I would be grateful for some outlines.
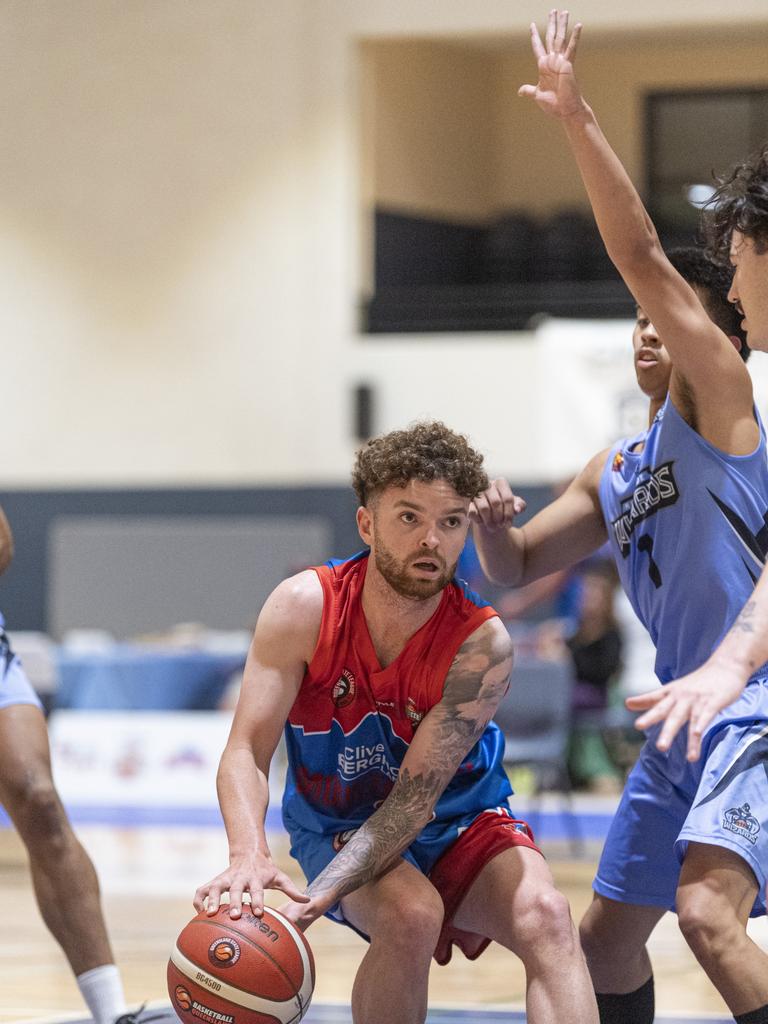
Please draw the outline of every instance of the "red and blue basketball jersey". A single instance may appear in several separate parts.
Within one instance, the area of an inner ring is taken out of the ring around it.
[[[288,769],[282,816],[294,843],[309,833],[327,836],[357,828],[369,818],[391,791],[408,747],[422,718],[441,700],[446,676],[461,645],[484,622],[497,613],[456,579],[445,588],[438,609],[410,640],[390,666],[380,668],[360,602],[369,558],[367,551],[348,559],[330,562],[315,569],[323,588],[324,604],[319,640],[286,725]],[[425,828],[444,833],[447,824],[471,820],[478,812],[504,804],[512,792],[502,766],[503,738],[496,724],[491,722],[461,765],[436,805],[434,820]]]

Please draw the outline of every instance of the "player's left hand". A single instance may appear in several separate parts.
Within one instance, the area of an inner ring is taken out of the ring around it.
[[[676,681],[640,695],[628,697],[625,702],[630,711],[645,711],[634,724],[637,729],[644,730],[663,721],[663,726],[656,741],[657,748],[666,752],[682,726],[688,722],[687,761],[696,761],[700,757],[702,735],[717,714],[736,700],[741,694],[746,684],[746,677],[733,666],[710,660],[695,671]]]

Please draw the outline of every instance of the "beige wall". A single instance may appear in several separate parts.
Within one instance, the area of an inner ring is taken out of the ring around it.
[[[530,101],[516,97],[520,84],[534,81],[535,65],[528,49],[521,47],[518,35],[505,47],[498,39],[490,46],[436,42],[368,42],[362,54],[373,83],[365,94],[376,104],[371,119],[377,130],[365,136],[374,152],[366,154],[366,163],[372,167],[375,184],[371,192],[374,203],[396,210],[467,220],[488,218],[499,210],[520,207],[544,215],[563,205],[586,205],[578,174],[564,150],[560,129]],[[633,42],[600,34],[584,37],[578,72],[584,93],[598,114],[602,127],[633,177],[642,186],[645,172],[643,99],[650,91],[674,88],[768,86],[768,30],[762,28],[757,37],[736,39],[726,48],[719,34],[667,39],[644,36]],[[716,143],[713,139],[713,166],[717,164]]]
[[[0,420],[3,441],[0,486],[259,483],[345,480],[351,452],[349,388],[357,380],[371,381],[378,392],[383,428],[436,410],[507,461],[495,467],[530,476],[539,463],[530,427],[532,363],[528,338],[359,339],[356,307],[366,278],[364,201],[374,195],[361,153],[368,131],[359,109],[366,90],[358,59],[362,39],[519,32],[521,55],[529,10],[504,0],[390,0],[66,0],[0,0],[3,23],[0,50],[0,316],[3,385]],[[478,118],[471,145],[453,140],[463,154],[441,182],[443,193],[465,203],[507,201],[507,171],[482,184],[489,143],[481,92],[468,80],[492,74],[474,52],[461,58],[463,118]],[[600,31],[645,23],[674,5],[657,1],[605,5],[585,0]],[[766,19],[764,0],[740,0],[738,13],[704,0],[691,9],[703,20]],[[634,168],[638,160],[619,105],[604,118]],[[566,188],[563,154],[553,135],[548,150],[553,193]],[[584,54],[584,75],[606,74],[608,54]],[[529,155],[518,151],[514,178],[526,181]],[[414,146],[409,148],[422,192],[425,172]],[[709,50],[700,72],[713,77],[717,63]],[[498,73],[517,83],[516,57]],[[433,116],[451,113],[443,97],[434,97]],[[636,54],[630,66],[646,74],[644,56]],[[464,190],[458,179],[468,173],[478,188]],[[671,52],[664,75],[676,73]],[[497,106],[496,123],[508,116]]]
[[[484,217],[493,201],[495,151],[497,147],[495,116],[496,62],[481,51],[456,45],[433,42],[410,42],[370,45],[363,50],[363,60],[370,60],[373,66],[365,70],[373,79],[374,110],[363,110],[364,120],[373,123],[370,140],[373,146],[374,198],[379,205],[471,220]]]

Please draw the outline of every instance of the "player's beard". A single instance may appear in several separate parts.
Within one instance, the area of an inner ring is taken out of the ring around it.
[[[376,543],[373,554],[376,567],[380,574],[394,591],[403,597],[425,600],[441,592],[454,576],[457,562],[448,568],[441,559],[435,555],[423,554],[421,559],[433,561],[444,568],[433,578],[416,578],[408,574],[410,568],[419,556],[412,556],[404,561],[399,559],[379,543]]]

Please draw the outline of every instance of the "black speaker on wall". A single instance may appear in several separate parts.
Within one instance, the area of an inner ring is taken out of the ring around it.
[[[374,388],[369,384],[360,383],[353,388],[353,434],[357,441],[364,442],[371,438],[375,434],[374,417]]]

